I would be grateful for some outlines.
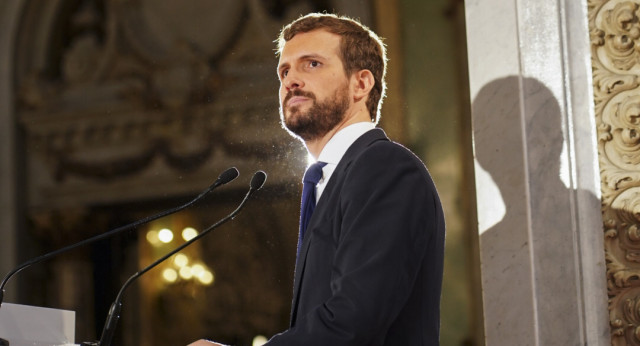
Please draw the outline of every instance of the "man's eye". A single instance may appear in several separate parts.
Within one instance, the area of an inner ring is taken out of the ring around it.
[[[282,76],[283,78],[287,76],[288,74],[288,69],[282,71]]]
[[[312,67],[316,67],[320,65],[321,64],[317,61],[310,61],[310,64],[308,64]]]

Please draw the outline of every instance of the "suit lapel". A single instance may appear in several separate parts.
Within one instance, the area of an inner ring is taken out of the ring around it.
[[[328,203],[325,201],[334,195],[334,190],[338,184],[344,177],[345,173],[353,160],[367,147],[377,140],[389,140],[383,130],[376,128],[365,133],[354,142],[345,153],[336,168],[322,194],[314,212],[309,222],[299,255],[296,262],[294,280],[294,289],[291,312],[291,319],[290,323],[291,327],[295,324],[300,291],[300,287],[302,282],[307,256],[310,244],[311,234],[316,226],[322,219],[317,215],[322,215],[327,208],[334,207],[334,203]]]

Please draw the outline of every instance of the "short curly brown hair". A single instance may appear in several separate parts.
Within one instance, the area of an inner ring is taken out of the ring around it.
[[[323,29],[331,33],[341,35],[340,52],[346,75],[349,76],[358,71],[365,69],[370,71],[374,77],[375,83],[367,101],[367,106],[372,121],[377,123],[380,116],[380,110],[386,89],[386,50],[381,38],[367,27],[355,20],[347,17],[321,13],[311,13],[297,19],[283,28],[277,40],[278,47],[277,54],[281,53],[286,42],[290,40],[299,33],[304,33],[319,29]]]

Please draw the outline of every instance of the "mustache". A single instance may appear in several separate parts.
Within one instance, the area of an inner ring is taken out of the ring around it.
[[[305,91],[298,89],[294,89],[290,91],[289,91],[285,97],[283,101],[283,105],[287,105],[286,104],[292,97],[297,96],[301,96],[309,98],[313,100],[317,99],[316,98],[315,95],[311,92]]]

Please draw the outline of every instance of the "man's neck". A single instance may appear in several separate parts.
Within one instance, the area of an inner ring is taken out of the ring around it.
[[[326,134],[320,138],[307,141],[305,141],[305,145],[309,153],[316,159],[317,159],[322,151],[326,145],[336,133],[348,126],[356,123],[363,122],[370,122],[371,120],[368,111],[361,110],[358,112],[356,112],[350,116],[345,118],[345,119]]]

